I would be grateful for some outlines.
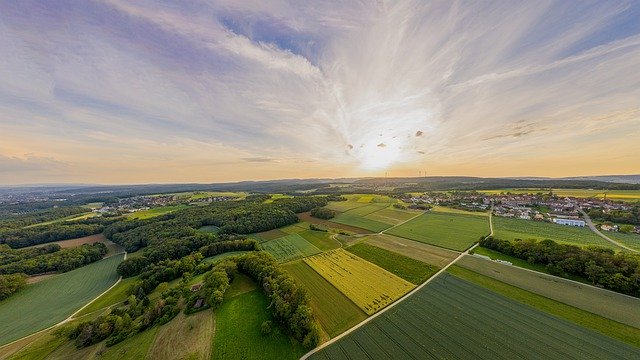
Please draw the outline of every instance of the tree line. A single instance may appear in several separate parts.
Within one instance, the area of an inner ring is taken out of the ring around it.
[[[13,262],[0,266],[0,274],[5,274],[22,273],[30,275],[39,274],[49,272],[66,272],[82,266],[102,259],[107,252],[106,244],[101,243],[94,243],[93,245],[85,244],[79,247],[64,249],[51,253],[47,253],[37,256],[24,258],[21,260]]]
[[[335,217],[336,213],[335,211],[324,207],[316,207],[311,210],[310,213],[311,216],[321,219],[328,220],[334,217]]]
[[[11,249],[8,245],[4,244],[0,244],[0,266],[19,261],[31,258],[34,258],[41,255],[52,253],[59,251],[62,248],[57,244],[48,244],[38,247],[29,248],[25,249]]]
[[[19,273],[19,274],[0,275],[0,301],[4,300],[20,290],[26,286],[26,280],[27,276],[24,274]]]
[[[635,205],[629,210],[612,210],[608,212],[604,212],[602,208],[596,208],[589,210],[588,214],[591,219],[607,222],[629,224],[636,225],[640,225],[640,206]]]
[[[0,229],[6,230],[7,229],[15,229],[59,219],[78,214],[87,213],[89,209],[78,206],[68,206],[64,207],[54,207],[12,216],[5,216],[0,222]]]
[[[591,245],[584,248],[572,245],[559,244],[551,240],[520,240],[510,241],[497,239],[490,237],[479,241],[481,246],[528,261],[529,263],[545,265],[550,274],[561,276],[573,275],[587,279],[593,284],[604,288],[640,298],[640,255],[618,252],[609,249]]]

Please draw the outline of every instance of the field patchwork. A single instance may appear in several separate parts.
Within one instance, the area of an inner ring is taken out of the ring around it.
[[[311,304],[315,315],[328,337],[334,337],[350,328],[365,319],[367,315],[354,303],[303,261],[298,261],[284,265],[285,269],[293,276],[295,280],[307,290],[311,298]]]
[[[306,263],[344,294],[363,310],[370,315],[383,308],[411,290],[415,286],[407,281],[342,249],[338,249],[303,259]]]
[[[105,259],[30,285],[10,298],[0,303],[0,345],[7,343],[51,326],[67,318],[77,310],[114,284],[119,277],[116,271],[117,266],[124,259],[124,254],[119,254]]]
[[[441,247],[458,251],[463,251],[471,246],[482,237],[488,235],[490,231],[488,218],[481,216],[450,213],[434,212],[428,212],[403,224],[388,231],[389,234]]]
[[[292,234],[273,240],[271,240],[261,244],[261,247],[275,257],[280,262],[286,262],[313,255],[321,252],[321,250],[314,246],[301,236],[297,234]]]
[[[420,261],[371,245],[364,243],[359,243],[349,247],[346,250],[406,280],[417,285],[423,282],[437,272],[438,268],[434,266],[426,264]]]
[[[542,312],[449,274],[445,272],[406,300],[334,343],[312,355],[310,359],[401,359],[440,359],[444,358],[459,359],[481,358],[486,359],[512,359],[516,358],[541,359],[571,359],[575,358],[606,359],[631,359],[640,357],[640,349]]]
[[[456,258],[460,254],[454,251],[407,239],[386,234],[375,234],[367,237],[364,242],[420,261],[441,268],[445,266]]]

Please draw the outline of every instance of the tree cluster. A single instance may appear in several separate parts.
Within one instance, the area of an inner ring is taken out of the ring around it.
[[[603,209],[597,208],[591,209],[588,213],[589,217],[596,220],[607,222],[620,223],[625,224],[640,225],[640,206],[635,205],[629,210],[612,210],[608,212],[604,212]]]
[[[4,300],[20,290],[26,286],[26,280],[27,276],[25,274],[17,273],[19,274],[0,275],[0,301]]]
[[[27,258],[0,266],[0,274],[5,274],[22,273],[30,275],[51,272],[65,272],[102,259],[107,252],[106,244],[100,243],[95,243],[91,245],[85,244],[79,247],[64,249],[55,252],[42,254],[38,256]]]
[[[238,270],[250,277],[260,285],[270,300],[270,308],[275,320],[281,325],[296,339],[309,349],[315,347],[319,341],[319,331],[310,306],[310,300],[305,290],[299,286],[289,274],[283,270],[272,256],[265,252],[254,252],[237,258]]]
[[[322,219],[327,220],[332,218],[335,217],[336,213],[335,211],[324,207],[316,207],[311,210],[310,213],[311,216]]]
[[[67,206],[65,207],[53,207],[49,208],[12,216],[8,216],[0,221],[0,229],[6,230],[7,229],[15,229],[63,218],[74,215],[89,212],[86,208],[75,206]]]
[[[0,243],[5,243],[13,248],[20,248],[35,245],[87,236],[102,232],[104,226],[101,224],[83,224],[82,223],[57,223],[46,225],[16,229],[0,230]]]
[[[11,249],[8,245],[4,244],[0,244],[0,266],[19,261],[27,259],[36,257],[42,255],[56,252],[61,249],[60,245],[56,244],[48,244],[38,247],[29,248],[23,249]]]
[[[633,296],[640,297],[640,256],[626,253],[616,253],[612,250],[595,246],[589,246],[585,248],[571,245],[559,244],[551,240],[538,241],[534,240],[517,240],[512,242],[489,237],[480,241],[481,246],[512,256],[525,260],[533,264],[539,264],[546,265],[547,270],[552,274],[560,276],[572,275],[588,279],[595,285]]]

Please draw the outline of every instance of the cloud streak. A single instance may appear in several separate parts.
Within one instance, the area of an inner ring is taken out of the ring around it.
[[[589,173],[636,172],[631,154],[640,150],[629,134],[638,133],[640,104],[640,25],[632,20],[640,17],[640,5],[632,1],[594,3],[556,1],[511,3],[483,2],[366,1],[362,2],[320,1],[309,4],[285,1],[162,2],[113,0],[45,2],[24,0],[0,2],[0,51],[10,55],[0,66],[0,155],[14,163],[28,153],[37,158],[54,158],[68,165],[69,181],[149,182],[182,180],[193,174],[192,181],[214,181],[295,176],[349,176],[378,174],[383,168],[404,176],[426,168],[433,174],[502,175],[573,175],[564,165],[566,156],[590,156],[604,144],[620,144],[608,149],[612,160],[595,156],[580,169]],[[0,161],[0,171],[11,171],[13,182],[43,182],[62,175],[44,166],[37,175]],[[539,155],[536,162],[529,159],[540,148],[556,156]],[[526,159],[530,167],[512,166]],[[153,169],[161,164],[168,169],[164,173]],[[495,161],[503,165],[480,166]]]

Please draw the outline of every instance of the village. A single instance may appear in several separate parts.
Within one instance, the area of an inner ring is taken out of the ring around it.
[[[633,206],[627,203],[614,201],[606,199],[592,198],[562,197],[549,193],[523,194],[510,194],[506,193],[494,194],[487,194],[479,192],[454,192],[439,192],[419,194],[413,194],[409,197],[404,197],[404,201],[415,205],[422,204],[446,206],[468,211],[488,211],[493,204],[493,215],[503,217],[534,221],[544,221],[561,225],[583,227],[587,225],[580,210],[587,213],[594,208],[605,214],[615,211],[631,211]],[[604,231],[616,232],[620,231],[640,234],[640,225],[630,224],[620,224],[593,219],[597,227]]]

